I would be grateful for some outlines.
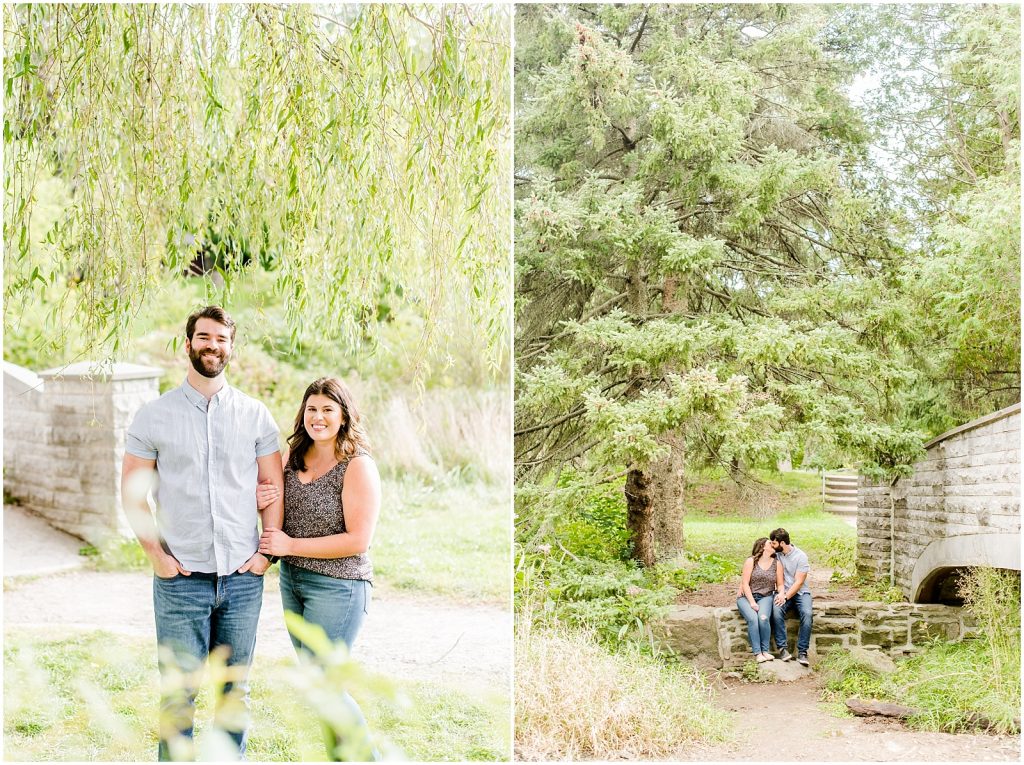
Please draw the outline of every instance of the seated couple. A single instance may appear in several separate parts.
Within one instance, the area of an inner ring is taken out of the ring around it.
[[[807,554],[791,544],[789,532],[779,527],[766,538],[758,538],[754,543],[751,555],[745,561],[742,572],[737,605],[748,626],[748,635],[754,657],[759,664],[776,658],[770,653],[770,639],[773,630],[779,659],[787,662],[793,658],[788,649],[785,615],[790,610],[795,608],[800,620],[797,644],[797,661],[804,666],[809,666],[808,653],[812,623],[812,597],[806,581],[810,569]]]

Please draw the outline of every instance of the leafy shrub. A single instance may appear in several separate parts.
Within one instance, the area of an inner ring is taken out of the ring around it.
[[[622,559],[622,545],[620,540],[608,534],[597,525],[585,519],[575,518],[559,522],[556,526],[556,536],[565,548],[575,555],[607,562]]]
[[[628,560],[630,552],[629,534],[626,528],[626,510],[624,498],[620,486],[601,485],[588,491],[570,507],[564,508],[564,515],[555,523],[555,535],[565,548],[574,555],[587,557],[602,561]],[[566,472],[559,484],[565,484],[575,479],[571,471]]]
[[[848,537],[832,536],[826,542],[823,560],[827,566],[833,569],[831,580],[838,582],[850,581],[856,574],[856,546],[854,538]]]
[[[695,591],[705,584],[712,584],[724,581],[740,573],[740,567],[736,562],[713,553],[691,553],[687,552],[685,557],[694,564],[692,568],[673,569],[669,576],[669,580],[672,585],[684,591]]]
[[[548,627],[555,627],[561,624],[590,631],[599,639],[613,646],[631,640],[649,644],[651,632],[648,625],[663,618],[676,593],[672,587],[649,582],[643,571],[631,562],[607,562],[584,558],[564,560],[551,556],[535,558],[527,573],[520,576],[517,587],[523,613],[538,612],[536,618]]]
[[[889,583],[871,579],[859,579],[857,580],[862,600],[874,602],[893,603],[901,602],[905,600],[902,590],[898,587]]]

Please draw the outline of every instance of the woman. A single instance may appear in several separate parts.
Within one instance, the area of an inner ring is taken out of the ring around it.
[[[327,377],[316,380],[306,389],[284,457],[284,528],[264,528],[258,550],[265,555],[281,557],[280,585],[283,608],[301,616],[308,622],[322,626],[331,641],[342,641],[350,649],[367,613],[371,597],[373,570],[368,554],[380,508],[380,483],[378,471],[367,450],[369,444],[350,390],[339,380]],[[366,759],[372,756],[365,719],[354,699],[343,690],[344,701],[351,714],[354,735],[343,745],[348,759]],[[276,499],[277,488],[262,485],[258,490],[258,504],[262,508]],[[290,636],[298,653],[306,650],[301,641]]]
[[[769,651],[770,645],[772,607],[775,594],[783,589],[783,570],[776,559],[774,549],[768,543],[768,537],[757,538],[753,546],[751,556],[745,560],[741,577],[740,595],[737,600],[737,607],[747,623],[749,638],[754,656],[758,663],[770,661],[774,658]]]

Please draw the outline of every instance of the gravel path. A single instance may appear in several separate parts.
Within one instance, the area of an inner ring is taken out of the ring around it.
[[[494,606],[468,606],[448,600],[375,592],[369,615],[355,645],[354,654],[368,669],[393,677],[437,682],[467,690],[476,689],[506,694],[510,692],[512,641],[512,616],[507,610]],[[69,630],[101,630],[154,639],[151,576],[141,573],[108,573],[76,571],[25,579],[6,580],[3,600],[5,629],[24,628],[59,637],[66,636]],[[284,625],[276,576],[267,578],[255,658],[294,656]]]
[[[1020,762],[1020,737],[977,734],[953,734],[911,731],[896,722],[861,718],[840,718],[834,716],[818,702],[819,692],[814,675],[801,680],[767,685],[731,683],[717,694],[717,706],[736,713],[735,740],[726,744],[680,749],[670,759],[678,761],[710,761],[787,762],[810,761],[837,762],[843,761]]]

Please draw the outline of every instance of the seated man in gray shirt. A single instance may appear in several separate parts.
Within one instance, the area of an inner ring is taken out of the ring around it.
[[[770,533],[769,539],[776,552],[777,559],[783,567],[784,583],[784,591],[776,595],[772,616],[773,630],[776,646],[780,651],[779,658],[785,662],[793,658],[788,649],[785,616],[789,609],[795,608],[799,617],[799,627],[797,643],[797,661],[804,666],[809,666],[808,654],[812,624],[812,596],[805,580],[810,570],[807,554],[790,543],[790,534],[783,528],[778,528]]]
[[[263,574],[272,562],[257,551],[259,539],[256,485],[266,479],[284,489],[276,423],[264,405],[228,385],[223,374],[232,352],[236,324],[221,308],[210,306],[192,314],[187,320],[185,348],[191,365],[183,384],[140,408],[128,430],[122,473],[122,499],[127,517],[154,569],[154,607],[162,682],[159,760],[191,759],[196,676],[211,651],[223,645],[228,653],[229,681],[224,685],[221,709],[234,720],[223,724],[244,756],[247,737],[248,669],[252,658],[263,591]],[[283,511],[280,498],[262,511],[265,526],[281,528]],[[146,497],[154,485],[155,519]]]

